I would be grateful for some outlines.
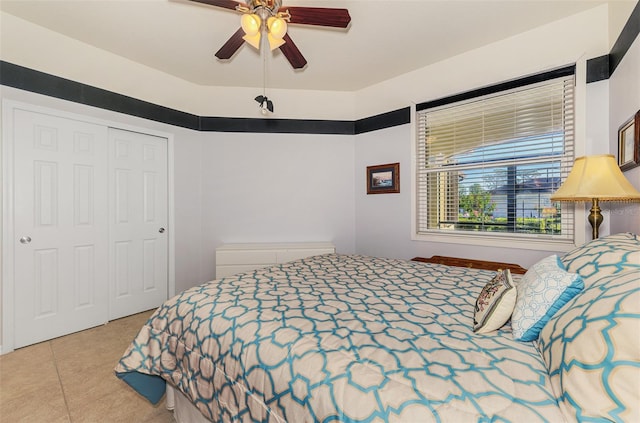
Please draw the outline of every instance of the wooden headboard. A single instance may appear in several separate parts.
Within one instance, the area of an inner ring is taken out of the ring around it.
[[[440,256],[436,255],[429,258],[419,257],[412,258],[412,261],[447,265],[451,266],[472,268],[486,270],[492,270],[496,271],[508,268],[513,274],[525,274],[527,270],[519,265],[511,263],[498,262],[481,260],[458,258],[454,257]]]

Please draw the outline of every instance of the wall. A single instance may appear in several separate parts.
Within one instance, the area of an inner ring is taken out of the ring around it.
[[[576,62],[576,141],[578,154],[596,150],[607,150],[608,146],[601,135],[607,133],[608,127],[607,105],[608,101],[608,83],[586,84],[586,60],[609,52],[608,31],[608,8],[604,5],[585,12],[464,54],[358,92],[357,111],[364,115],[378,112],[379,103],[376,99],[381,97],[397,106],[408,101],[420,103],[570,64]],[[537,250],[509,248],[478,246],[411,240],[411,195],[410,172],[412,153],[412,125],[405,126],[356,136],[356,252],[390,257],[409,258],[414,256],[447,255],[472,258],[509,261],[527,266],[548,255],[566,250],[547,247]],[[358,176],[369,165],[390,162],[394,160],[401,162],[401,193],[386,195],[367,195],[360,191],[365,181]],[[583,239],[590,232],[586,220],[578,216],[585,223],[583,232],[577,231]]]
[[[609,3],[609,15],[608,19],[609,27],[609,48],[612,48],[617,40],[623,29],[629,20],[631,13],[638,4],[638,0],[627,0],[623,1],[613,1]]]
[[[617,132],[620,125],[640,110],[640,37],[637,37],[609,80],[609,115],[610,127],[608,136],[610,152],[617,156],[618,147],[617,142]],[[636,203],[623,204],[619,203],[604,203],[602,208],[607,211],[605,218],[610,220],[612,233],[627,231],[640,233],[640,205]],[[640,191],[640,166],[629,170],[624,173],[625,177]]]
[[[356,105],[357,117],[361,118],[415,104],[445,97],[486,86],[565,66],[572,63],[582,63],[588,59],[609,53],[608,36],[608,13],[607,5],[602,5],[581,13],[540,27],[501,41],[452,57],[430,66],[411,72],[364,89],[356,93]]]
[[[355,249],[353,186],[354,149],[352,136],[280,134],[236,134],[208,133],[202,143],[202,213],[204,217],[202,226],[203,240],[202,248],[204,273],[213,278],[215,266],[215,248],[223,243],[248,242],[284,242],[329,241],[335,243],[338,253],[353,253]]]
[[[413,250],[411,240],[411,192],[410,188],[411,174],[411,125],[403,125],[356,136],[355,147],[355,210],[356,250],[359,254],[399,258],[410,258]],[[366,190],[367,183],[366,167],[371,165],[400,162],[400,193],[367,195]]]

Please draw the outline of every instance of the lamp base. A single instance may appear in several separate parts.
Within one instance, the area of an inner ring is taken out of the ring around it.
[[[592,227],[592,239],[597,239],[599,235],[598,232],[599,227],[603,220],[603,217],[601,213],[601,209],[599,206],[599,200],[596,198],[592,198],[592,205],[589,216],[588,215],[588,220]]]

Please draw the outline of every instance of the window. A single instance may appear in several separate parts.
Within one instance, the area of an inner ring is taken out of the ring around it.
[[[531,238],[573,241],[573,211],[565,204],[551,202],[550,196],[559,187],[571,168],[574,156],[573,96],[574,90],[574,73],[572,67],[563,69],[559,78],[557,72],[524,79],[495,89],[492,93],[479,96],[468,94],[464,100],[433,106],[425,105],[417,111],[417,215],[416,229],[418,234],[443,233],[502,237]]]

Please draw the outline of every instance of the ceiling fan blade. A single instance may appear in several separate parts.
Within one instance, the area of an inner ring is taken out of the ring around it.
[[[308,63],[288,34],[285,34],[283,38],[286,43],[279,47],[282,52],[294,69],[301,69]]]
[[[291,16],[289,23],[296,24],[300,24],[324,26],[341,28],[345,28],[349,25],[351,18],[347,9],[337,8],[302,7],[286,7],[282,6],[278,11],[288,11]]]
[[[237,6],[247,7],[247,4],[232,0],[189,0],[191,1],[204,4],[225,8],[235,10],[237,10]]]
[[[243,35],[244,37],[244,31],[240,27],[215,54],[216,57],[222,60],[231,58],[244,42]]]

